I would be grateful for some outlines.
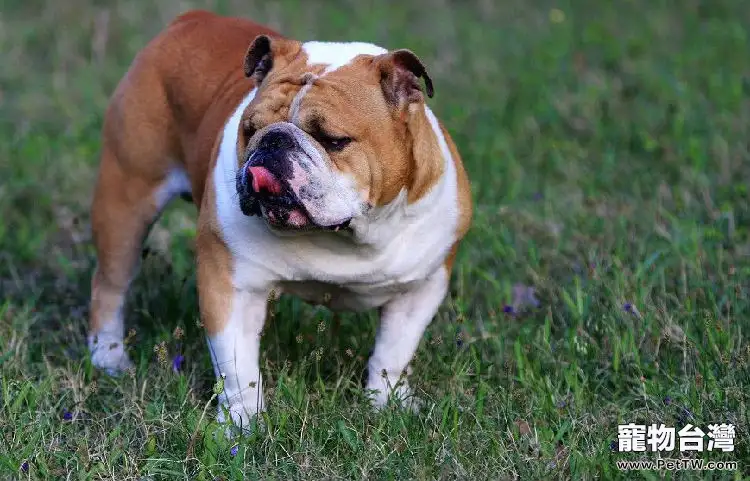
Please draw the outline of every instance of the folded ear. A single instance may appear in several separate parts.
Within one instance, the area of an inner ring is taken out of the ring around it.
[[[244,61],[244,72],[246,77],[251,77],[259,84],[268,74],[280,58],[290,54],[294,49],[296,42],[281,38],[276,37],[272,38],[267,35],[259,35],[253,41],[247,51]]]
[[[432,98],[434,93],[432,81],[420,59],[412,51],[405,49],[401,49],[381,55],[377,60],[381,77],[380,81],[385,97],[388,102],[400,107],[410,104],[424,101],[423,91],[421,85],[420,79],[424,79],[425,85],[425,92],[428,97]]]

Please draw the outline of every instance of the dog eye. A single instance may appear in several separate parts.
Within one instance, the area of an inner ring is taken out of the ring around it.
[[[353,141],[353,139],[349,137],[336,137],[324,136],[322,135],[319,141],[324,148],[328,151],[337,152],[341,151]]]

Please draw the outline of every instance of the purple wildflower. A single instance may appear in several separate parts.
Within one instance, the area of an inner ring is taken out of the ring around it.
[[[556,403],[556,407],[559,409],[562,409],[566,407],[567,406],[567,402],[565,400],[561,400]]]
[[[609,446],[611,451],[613,452],[617,452],[618,450],[618,444],[615,440],[611,441]]]
[[[503,312],[507,314],[513,314],[514,312],[514,310],[512,306],[510,305],[505,305],[503,308]]]
[[[25,473],[27,473],[29,468],[29,463],[26,461],[25,461],[21,464],[20,469]]]
[[[172,368],[175,373],[176,373],[182,370],[182,366],[184,362],[185,358],[182,354],[178,354],[173,358],[172,363]]]
[[[663,400],[664,405],[670,405],[672,402],[672,398],[669,396],[665,396]]]
[[[65,421],[69,421],[72,420],[73,416],[72,413],[67,410],[65,410],[63,414],[63,418]]]
[[[633,307],[631,303],[630,304],[629,302],[624,304],[623,308],[626,312],[630,312],[629,313],[633,311]]]
[[[238,445],[236,445],[232,447],[230,451],[231,456],[236,456],[238,452]]]

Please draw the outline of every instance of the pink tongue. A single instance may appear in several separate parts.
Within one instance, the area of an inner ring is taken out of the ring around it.
[[[277,194],[281,193],[282,188],[281,184],[278,180],[269,170],[264,167],[258,166],[250,167],[248,169],[252,176],[252,186],[254,191],[259,192],[266,191],[272,194]]]

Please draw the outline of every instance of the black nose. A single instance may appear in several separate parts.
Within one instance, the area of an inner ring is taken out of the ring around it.
[[[296,142],[290,133],[280,130],[271,130],[264,134],[257,145],[257,149],[271,152],[275,151],[292,149],[296,146]]]

